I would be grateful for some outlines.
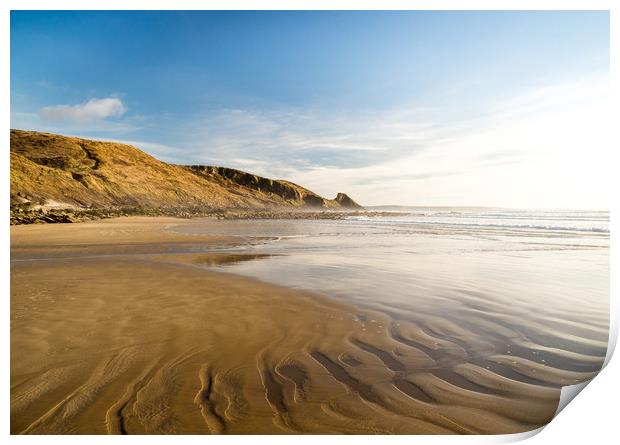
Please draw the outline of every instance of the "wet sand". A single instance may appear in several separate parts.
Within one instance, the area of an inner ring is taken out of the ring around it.
[[[447,321],[435,320],[427,326],[395,320],[385,313],[357,307],[324,296],[281,287],[230,274],[205,270],[205,266],[229,262],[261,260],[256,255],[218,252],[218,248],[257,241],[226,236],[182,235],[169,229],[198,223],[194,220],[131,217],[77,224],[11,227],[11,433],[48,434],[209,434],[378,433],[439,434],[512,433],[532,430],[550,421],[557,407],[561,385],[590,379],[596,372],[558,369],[515,356],[493,355],[482,361],[471,360],[467,331]],[[572,359],[588,361],[587,354]]]

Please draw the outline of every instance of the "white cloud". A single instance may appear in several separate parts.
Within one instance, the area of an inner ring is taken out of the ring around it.
[[[42,119],[50,121],[65,121],[81,123],[102,120],[112,117],[121,117],[127,110],[122,101],[118,98],[110,97],[101,99],[95,98],[91,99],[84,103],[75,105],[57,105],[44,107],[39,110],[39,114]]]
[[[10,112],[11,128],[40,131],[70,135],[80,134],[86,137],[97,138],[106,135],[116,135],[136,132],[150,125],[149,117],[136,114],[126,115],[127,108],[119,98],[92,99],[82,104],[76,105],[58,105],[41,108],[38,112],[21,112],[17,106]]]

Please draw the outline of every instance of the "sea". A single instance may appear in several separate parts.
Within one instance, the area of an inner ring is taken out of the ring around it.
[[[202,224],[178,229],[187,233],[234,235],[246,240],[244,244],[229,251],[257,254],[258,259],[214,266],[219,271],[247,276],[279,285],[311,291],[388,316],[394,324],[405,320],[434,336],[462,344],[470,353],[469,361],[475,362],[477,356],[514,355],[551,367],[578,373],[599,371],[606,353],[609,331],[609,242],[610,220],[608,211],[557,210],[541,209],[383,207],[368,210],[381,211],[381,216],[358,214],[339,220],[258,220],[206,221]]]

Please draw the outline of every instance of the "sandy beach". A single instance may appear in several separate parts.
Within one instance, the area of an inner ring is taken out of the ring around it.
[[[11,228],[11,433],[33,434],[81,433],[86,434],[202,434],[385,433],[430,434],[513,433],[531,430],[547,423],[556,411],[561,385],[586,380],[596,373],[562,370],[518,357],[494,355],[484,365],[468,361],[468,333],[451,322],[434,320],[431,327],[393,320],[387,313],[361,308],[326,296],[269,284],[250,278],[209,270],[203,266],[230,262],[261,261],[253,254],[218,252],[221,248],[257,241],[241,237],[180,234],[170,229],[199,224],[193,219],[131,217],[76,224],[17,226]]]
[[[211,7],[177,11],[172,7],[71,10],[75,2],[39,10],[26,2],[5,11],[5,73],[11,81],[5,117],[9,147],[5,165],[10,231],[10,417],[9,435],[148,435],[144,440],[157,441],[156,435],[219,435],[320,435],[512,435],[491,440],[514,441],[539,433],[601,370],[616,343],[611,304],[610,237],[615,153],[610,122],[610,10],[605,8],[484,11],[465,0],[453,8],[352,8],[326,2],[323,8],[253,7],[249,9]],[[557,440],[609,430],[596,396],[581,404],[564,427],[544,429]]]

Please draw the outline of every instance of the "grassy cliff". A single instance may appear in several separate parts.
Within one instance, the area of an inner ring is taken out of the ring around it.
[[[325,209],[362,208],[346,195],[338,193],[338,199],[327,199],[291,182],[266,178],[230,168],[211,166],[185,166],[165,163],[132,146],[113,142],[104,142],[31,131],[10,130],[11,169],[10,174],[11,207],[48,209],[55,208],[96,209],[129,208],[155,209],[162,211],[184,208],[237,209],[309,208]]]

